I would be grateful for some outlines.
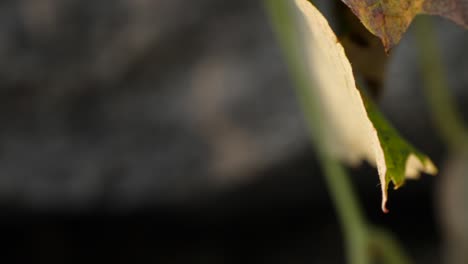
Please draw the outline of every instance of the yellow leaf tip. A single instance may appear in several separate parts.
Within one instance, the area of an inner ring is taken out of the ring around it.
[[[427,159],[424,162],[424,172],[431,175],[435,175],[438,174],[438,170],[437,168],[429,158],[425,158]]]
[[[397,185],[396,183],[394,186],[394,190],[396,190],[403,186],[404,184],[404,182]]]

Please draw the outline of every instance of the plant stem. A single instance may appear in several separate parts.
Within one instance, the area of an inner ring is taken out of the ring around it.
[[[454,171],[454,160],[466,160],[466,156],[468,152],[468,131],[459,113],[456,108],[456,104],[451,94],[442,63],[440,50],[436,44],[437,39],[431,19],[428,17],[422,17],[417,20],[415,31],[418,43],[417,47],[420,51],[420,62],[423,74],[425,93],[434,122],[441,137],[448,147],[451,158],[446,166]],[[464,196],[460,188],[450,188],[451,184],[447,184],[448,181],[455,181],[465,185],[465,191],[468,186],[468,181],[465,179],[456,179],[455,175],[444,175],[450,177],[442,180],[447,182],[442,185],[442,192],[446,197],[440,197],[443,202],[442,206],[449,206],[452,211],[460,209],[459,207],[447,204],[447,197],[449,196],[461,198],[462,204]],[[446,233],[448,239],[446,248],[447,252],[446,260],[452,263],[462,263],[463,257],[457,258],[467,253],[463,246],[467,246],[459,242],[462,240],[453,239],[453,234]],[[466,209],[455,214],[456,219],[442,214],[446,226],[456,224],[461,218]],[[446,213],[447,209],[440,212]],[[455,192],[457,194],[447,194]]]
[[[428,101],[429,106],[433,120],[440,135],[448,147],[453,151],[468,150],[468,131],[464,125],[459,113],[456,109],[456,105],[451,95],[445,75],[441,57],[430,16],[421,16],[416,19],[415,24],[415,29],[417,44],[417,50],[419,50],[420,65],[422,72],[424,84],[426,100]]]
[[[369,233],[369,240],[370,248],[375,250],[376,255],[381,259],[385,261],[385,263],[390,264],[410,264],[411,262],[407,255],[404,252],[404,251],[395,239],[389,233],[377,228],[370,228]]]
[[[347,256],[350,264],[368,264],[370,261],[368,251],[366,224],[364,220],[348,176],[345,170],[338,161],[328,154],[323,142],[323,136],[326,131],[322,131],[321,121],[321,109],[312,88],[312,84],[307,73],[307,68],[302,55],[298,27],[295,18],[295,14],[290,1],[278,0],[265,0],[265,5],[270,16],[274,30],[275,30],[282,48],[292,77],[295,83],[296,92],[310,131],[310,136],[316,148],[319,160],[322,167],[327,185],[341,223],[346,240]]]
[[[349,177],[343,167],[335,160],[329,157],[322,157],[321,163],[324,170],[325,179],[331,196],[338,214],[345,237],[348,260],[349,264],[355,264],[370,263],[370,255],[368,250],[368,246],[366,225],[364,221],[355,195],[353,192]]]

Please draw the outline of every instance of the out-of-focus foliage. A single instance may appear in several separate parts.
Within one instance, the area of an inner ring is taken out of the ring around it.
[[[444,226],[447,243],[445,247],[446,258],[447,263],[467,263],[468,259],[468,208],[466,205],[468,198],[468,194],[466,189],[468,186],[468,155],[465,151],[464,153],[453,154],[449,156],[445,163],[441,173],[441,181],[439,187],[440,202],[439,206],[442,213],[440,216]]]

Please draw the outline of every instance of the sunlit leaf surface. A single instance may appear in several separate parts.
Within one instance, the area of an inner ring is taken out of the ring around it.
[[[325,144],[332,155],[352,165],[357,165],[364,159],[377,167],[382,189],[382,210],[386,213],[387,189],[391,181],[397,189],[403,184],[406,178],[417,178],[421,171],[432,174],[436,173],[436,169],[428,157],[422,154],[400,137],[397,132],[385,119],[368,99],[363,98],[356,86],[351,66],[345,54],[343,47],[337,40],[336,36],[321,13],[311,4],[306,0],[295,0],[298,12],[299,23],[302,27],[301,31],[303,52],[310,72],[310,81],[313,86],[314,95],[319,97],[324,116],[324,123],[316,125],[324,126],[326,133]]]

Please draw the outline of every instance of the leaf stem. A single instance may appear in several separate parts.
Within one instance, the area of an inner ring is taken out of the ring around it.
[[[463,122],[459,112],[457,111],[455,103],[451,95],[442,62],[440,51],[437,45],[437,40],[431,18],[427,16],[420,16],[415,21],[415,32],[419,54],[420,65],[423,77],[425,96],[429,106],[434,123],[440,135],[451,151],[460,151],[468,149],[468,131]]]

